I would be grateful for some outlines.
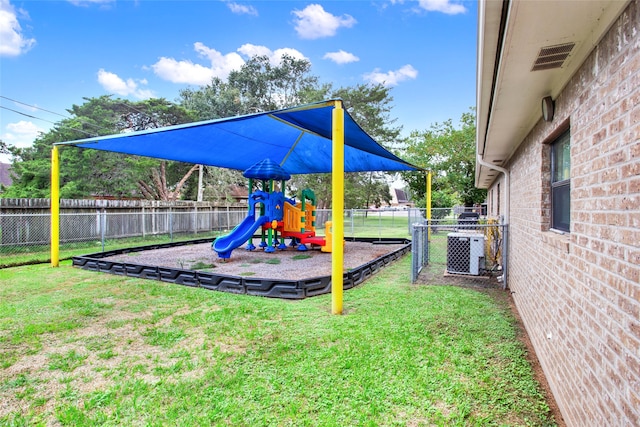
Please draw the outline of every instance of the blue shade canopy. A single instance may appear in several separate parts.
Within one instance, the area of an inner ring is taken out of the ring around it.
[[[243,176],[247,178],[251,178],[265,180],[290,180],[291,175],[282,168],[276,163],[270,159],[265,159],[250,167],[244,171]]]
[[[192,123],[149,130],[64,142],[58,144],[172,160],[196,164],[215,166],[244,171],[262,160],[270,158],[289,174],[325,173],[332,171],[332,113],[336,100],[331,100],[291,108],[229,118]],[[381,146],[362,129],[345,110],[344,119],[344,172],[375,171],[398,171],[417,170],[418,168],[404,161]]]

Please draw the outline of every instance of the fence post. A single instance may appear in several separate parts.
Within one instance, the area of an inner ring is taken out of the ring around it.
[[[411,250],[412,256],[412,260],[411,279],[412,283],[415,283],[417,279],[418,257],[418,246],[419,244],[417,236],[417,228],[414,224],[411,231],[412,241]]]
[[[152,214],[151,218],[152,222],[151,229],[152,234],[155,235],[156,233],[157,222],[156,213],[156,209],[155,205],[156,204],[152,205],[152,210],[151,214]]]
[[[351,211],[351,237],[353,238],[355,237],[354,224],[355,209],[352,208]]]
[[[146,218],[145,211],[145,207],[143,204],[142,209],[142,217],[141,222],[142,230],[142,234],[143,240],[146,236],[146,221],[145,216]]]
[[[194,202],[194,221],[193,219],[194,225],[194,232],[193,230],[194,235],[197,235],[198,231],[198,209],[197,202]]]
[[[172,208],[173,207],[169,206],[169,226],[170,242],[173,242],[173,215]]]
[[[422,262],[422,266],[429,264],[430,250],[431,236],[431,220],[430,220],[425,232],[424,228],[421,236],[423,241]]]
[[[100,220],[101,242],[102,252],[105,252],[105,247],[106,225],[106,210],[103,206],[99,214]]]

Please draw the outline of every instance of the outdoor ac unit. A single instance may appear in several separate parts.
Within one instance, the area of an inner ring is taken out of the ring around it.
[[[448,234],[447,247],[447,272],[453,274],[458,274],[479,275],[481,268],[484,268],[484,245],[485,237],[481,234],[473,234],[456,232]]]

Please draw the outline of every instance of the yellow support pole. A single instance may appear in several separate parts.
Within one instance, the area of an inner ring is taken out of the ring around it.
[[[57,146],[53,146],[51,157],[51,188],[50,192],[51,208],[51,267],[59,267],[59,239],[60,211],[59,206],[60,202],[59,195],[59,150]]]
[[[332,314],[342,314],[343,310],[343,267],[344,251],[344,183],[344,111],[342,107],[342,102],[338,100],[332,112],[332,213],[333,231],[332,254],[332,277],[331,281],[332,285],[331,289],[332,299]]]
[[[427,232],[428,241],[430,241],[430,229],[431,231],[430,223],[432,216],[432,207],[431,209],[432,201],[432,188],[431,190],[432,182],[432,172],[428,170],[426,181],[426,218],[429,226]]]

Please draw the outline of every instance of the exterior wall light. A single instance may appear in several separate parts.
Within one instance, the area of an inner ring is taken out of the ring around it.
[[[547,96],[542,98],[542,106],[541,104],[543,118],[546,122],[550,122],[553,120],[554,114],[554,110],[555,104],[551,96]]]

